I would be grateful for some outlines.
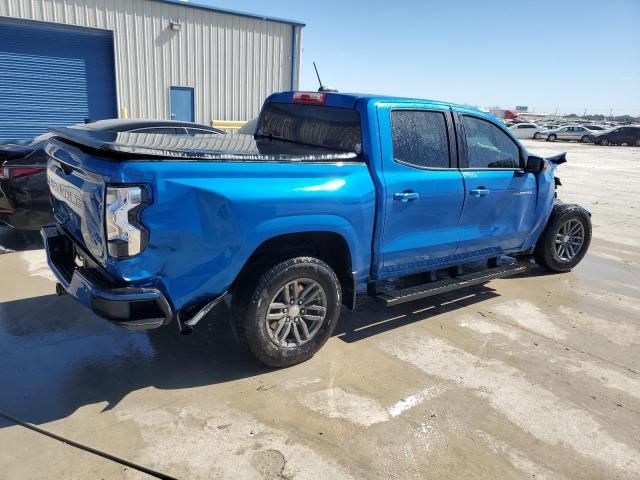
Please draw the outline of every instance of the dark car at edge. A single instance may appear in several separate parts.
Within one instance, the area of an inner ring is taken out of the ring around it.
[[[46,176],[47,157],[45,147],[52,135],[47,132],[30,140],[11,140],[0,143],[0,226],[27,231],[38,231],[44,225],[53,221]],[[99,131],[128,132],[185,136],[224,134],[224,131],[204,125],[188,122],[157,120],[129,119],[108,119],[85,124],[76,125],[71,128]]]

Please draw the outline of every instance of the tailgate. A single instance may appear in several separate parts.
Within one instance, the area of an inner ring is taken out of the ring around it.
[[[54,216],[59,224],[75,241],[79,243],[103,265],[106,260],[106,249],[103,217],[104,213],[105,181],[103,177],[87,170],[82,161],[82,156],[87,155],[73,147],[67,146],[63,149],[58,147],[54,143],[50,143],[46,150],[50,157],[47,166],[47,179],[49,186]]]

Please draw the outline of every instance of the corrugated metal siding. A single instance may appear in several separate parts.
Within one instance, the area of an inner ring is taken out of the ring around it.
[[[129,117],[169,119],[169,89],[171,85],[195,87],[195,117],[198,122],[207,123],[214,119],[247,120],[257,115],[263,101],[270,93],[295,88],[291,83],[292,73],[293,28],[302,29],[288,24],[168,4],[151,0],[1,0],[0,5],[0,16],[29,19],[113,30],[114,34],[118,99],[119,107],[128,109]],[[169,29],[172,19],[182,23],[182,30],[178,32]],[[299,48],[295,60],[299,62]]]

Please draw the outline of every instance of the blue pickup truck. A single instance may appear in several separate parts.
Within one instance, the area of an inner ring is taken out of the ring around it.
[[[263,106],[254,135],[187,137],[56,128],[49,144],[47,173],[56,223],[43,229],[49,264],[58,279],[58,294],[68,293],[102,317],[131,329],[155,328],[175,321],[182,332],[188,332],[223,299],[231,303],[231,315],[238,337],[261,362],[271,366],[287,366],[309,359],[327,341],[336,326],[342,305],[355,309],[357,292],[365,290],[383,305],[390,306],[528,271],[532,260],[553,272],[567,272],[583,259],[591,239],[590,213],[578,206],[557,202],[555,168],[565,160],[564,154],[545,159],[529,154],[505,126],[490,115],[471,108],[436,101],[326,92],[287,92],[270,95]]]

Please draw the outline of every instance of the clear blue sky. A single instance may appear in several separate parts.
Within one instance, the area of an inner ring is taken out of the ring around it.
[[[316,60],[324,83],[341,90],[429,98],[476,105],[483,107],[526,105],[539,111],[566,113],[605,113],[640,115],[640,0],[447,0],[443,1],[397,0],[314,0],[197,0],[218,7],[298,20],[305,23],[301,72],[301,89],[317,89],[317,84],[311,62]]]

